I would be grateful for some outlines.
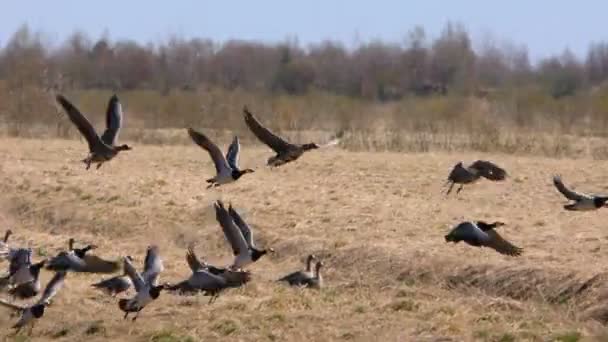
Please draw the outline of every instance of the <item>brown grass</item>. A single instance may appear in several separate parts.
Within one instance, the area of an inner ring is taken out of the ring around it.
[[[38,259],[65,248],[68,237],[99,244],[98,254],[112,259],[130,253],[141,263],[147,244],[160,244],[166,268],[161,281],[177,282],[189,273],[183,256],[188,245],[195,244],[196,251],[216,264],[226,264],[232,258],[211,210],[212,201],[219,198],[233,203],[255,227],[259,244],[273,246],[278,253],[251,266],[255,279],[244,288],[228,291],[210,306],[206,298],[165,295],[145,309],[137,322],[123,321],[116,302],[89,287],[100,276],[71,274],[65,286],[34,331],[31,340],[131,340],[142,341],[257,340],[298,341],[304,340],[471,341],[557,341],[600,340],[608,336],[602,308],[606,298],[602,260],[608,257],[602,212],[573,213],[560,210],[563,200],[549,181],[553,172],[560,172],[568,183],[582,190],[606,192],[608,166],[589,157],[572,160],[464,152],[412,154],[353,152],[336,149],[309,153],[297,162],[272,171],[261,167],[270,151],[244,144],[241,164],[258,170],[235,184],[207,191],[203,180],[214,171],[207,155],[194,145],[158,146],[138,145],[96,171],[86,172],[80,162],[87,145],[77,141],[5,139],[0,143],[0,190],[4,193],[0,215],[0,227],[15,227],[14,242],[34,247]],[[509,224],[501,229],[504,236],[525,248],[525,255],[514,260],[488,250],[444,243],[443,234],[461,219],[503,220]],[[506,167],[512,176],[505,184],[484,182],[465,188],[459,197],[443,197],[440,188],[450,167],[457,161],[488,158]],[[273,281],[300,266],[306,254],[312,252],[325,258],[327,287],[318,292],[288,288]],[[8,328],[14,319],[0,314],[0,326]],[[6,328],[0,334],[12,341]],[[223,137],[220,145],[228,144],[230,137]]]

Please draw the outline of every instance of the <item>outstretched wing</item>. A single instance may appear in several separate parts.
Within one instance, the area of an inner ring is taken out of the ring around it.
[[[139,292],[143,290],[145,286],[144,280],[142,279],[141,275],[137,272],[130,259],[126,257],[123,259],[124,265],[123,264],[124,270],[131,280],[137,292]]]
[[[205,268],[205,265],[199,260],[194,251],[192,248],[188,248],[188,250],[186,254],[186,259],[189,266],[192,271],[192,272],[196,272]]]
[[[233,140],[228,149],[226,156],[226,160],[228,164],[233,170],[237,170],[239,161],[240,144],[238,136],[235,136]]]
[[[208,137],[201,133],[189,127],[188,133],[194,142],[201,147],[206,150],[209,154],[214,163],[216,169],[217,175],[226,171],[223,170],[231,170],[231,169],[226,159],[220,150]]]
[[[472,164],[468,167],[474,169],[478,171],[480,175],[490,180],[496,181],[500,181],[505,180],[507,176],[507,172],[502,168],[491,162],[483,160],[477,160]]]
[[[576,192],[569,189],[564,185],[559,175],[555,175],[553,178],[553,182],[558,191],[564,196],[568,199],[575,201],[579,201],[588,197],[587,195]]]
[[[296,148],[296,146],[287,142],[283,139],[273,133],[268,129],[261,124],[249,110],[246,107],[243,109],[245,122],[254,135],[262,142],[268,146],[272,149],[277,153],[282,153],[290,150]]]
[[[523,248],[518,247],[514,245],[500,236],[493,228],[485,232],[489,236],[489,240],[483,241],[483,245],[487,247],[491,248],[502,254],[510,256],[518,256],[522,254]]]
[[[101,138],[104,143],[108,145],[112,146],[116,145],[117,138],[122,124],[123,115],[122,111],[122,107],[117,96],[114,94],[110,99],[108,105],[106,113],[106,129],[103,134]]]
[[[222,228],[223,231],[226,238],[230,244],[234,254],[235,255],[248,251],[248,245],[240,229],[236,226],[228,212],[225,208],[222,202],[218,200],[214,204],[216,212],[216,218]]]
[[[142,275],[143,278],[146,283],[156,286],[158,277],[163,270],[164,269],[162,261],[159,254],[159,250],[157,246],[148,246],[147,253],[145,258],[144,267],[144,271]]]
[[[249,226],[232,206],[233,205],[229,205],[229,214],[232,218],[233,221],[240,230],[247,243],[250,248],[255,247],[253,240],[252,230]]]
[[[91,124],[81,112],[71,103],[67,99],[61,95],[57,95],[56,99],[66,112],[69,118],[76,127],[87,141],[89,146],[89,150],[93,150],[97,145],[103,145],[102,141],[95,130]]]
[[[56,272],[52,279],[50,280],[45,289],[42,296],[38,302],[38,304],[48,304],[51,299],[56,295],[63,285],[66,275],[66,271],[59,271],[61,272]]]

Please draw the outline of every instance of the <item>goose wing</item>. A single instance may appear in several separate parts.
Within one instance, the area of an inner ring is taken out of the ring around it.
[[[232,170],[231,169],[226,159],[218,147],[208,137],[201,133],[189,127],[188,133],[194,142],[201,147],[206,150],[209,154],[214,163],[216,169],[217,175],[224,172]]]
[[[141,276],[136,270],[131,261],[129,258],[125,257],[126,258],[123,258],[124,265],[123,265],[125,272],[129,277],[135,288],[137,292],[139,292],[143,290],[145,286],[145,282]]]
[[[248,251],[248,245],[241,231],[235,224],[232,218],[228,212],[225,208],[222,202],[218,200],[214,204],[216,212],[216,218],[222,228],[223,231],[226,238],[230,244],[233,251],[234,255],[238,255],[244,253]]]
[[[75,255],[73,251],[69,252],[62,251],[56,256],[50,259],[46,266],[47,270],[58,271],[72,271],[81,272],[86,268],[86,264],[83,259],[81,259]]]
[[[493,249],[502,254],[510,256],[518,256],[522,254],[523,248],[518,247],[506,240],[499,234],[493,228],[485,232],[489,237],[489,239],[484,241],[483,244],[485,246]]]
[[[42,296],[38,302],[38,304],[48,304],[52,298],[56,295],[63,285],[66,275],[66,271],[59,271],[61,272],[56,272],[52,279],[50,280],[45,289]]]
[[[146,283],[156,286],[160,273],[163,271],[164,267],[161,259],[159,253],[159,248],[156,246],[150,246],[147,250],[144,265],[144,271],[142,275],[143,278]]]
[[[233,221],[241,232],[249,248],[255,247],[253,240],[252,230],[249,226],[232,206],[233,205],[229,205],[229,214]]]
[[[12,276],[23,267],[27,267],[27,266],[31,265],[32,250],[28,248],[19,248],[14,251],[13,255],[10,260],[9,269],[9,276]]]
[[[554,185],[560,193],[568,199],[575,201],[579,201],[590,197],[588,195],[576,192],[567,188],[562,181],[560,176],[556,174],[553,178],[553,183]]]
[[[239,159],[240,145],[239,139],[237,135],[233,139],[233,140],[228,149],[226,156],[226,160],[229,166],[234,170],[238,170]]]
[[[199,290],[206,290],[210,291],[220,289],[226,287],[226,280],[220,276],[216,275],[204,270],[193,272],[192,276],[188,280],[189,285]]]
[[[77,128],[85,139],[87,140],[90,152],[92,151],[100,146],[104,144],[91,124],[81,112],[71,103],[67,99],[61,95],[57,95],[56,99],[66,112],[69,118],[72,122]]]
[[[481,160],[477,160],[468,167],[478,171],[480,175],[490,180],[497,181],[501,181],[506,179],[507,175],[506,170],[493,163],[489,161]]]
[[[106,260],[96,255],[92,255],[86,254],[83,260],[84,262],[84,268],[81,269],[80,272],[95,273],[114,273],[120,269],[120,264],[118,261]]]
[[[280,137],[271,132],[271,131],[262,125],[246,107],[243,109],[245,122],[254,135],[262,142],[268,146],[277,153],[282,153],[298,147],[294,145],[289,143]]]
[[[122,107],[118,98],[115,94],[109,100],[107,109],[106,114],[106,129],[102,135],[101,140],[106,144],[110,146],[116,145],[116,143],[122,123],[123,118]]]
[[[189,266],[192,271],[192,272],[196,272],[205,268],[205,265],[199,260],[194,251],[192,248],[189,248],[186,254],[186,259]]]

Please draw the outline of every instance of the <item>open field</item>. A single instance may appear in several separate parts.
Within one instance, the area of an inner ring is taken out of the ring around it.
[[[31,340],[73,340],[197,341],[201,340],[282,341],[372,340],[389,341],[571,341],[608,339],[606,299],[604,260],[608,259],[608,232],[604,212],[576,213],[562,211],[563,199],[551,185],[551,174],[562,173],[565,182],[580,190],[608,192],[608,164],[589,158],[576,160],[461,152],[416,154],[349,152],[338,149],[311,152],[296,162],[272,171],[261,166],[271,151],[243,144],[241,165],[258,169],[235,184],[207,191],[203,180],[215,171],[206,153],[194,145],[168,146],[137,145],[98,170],[85,171],[79,160],[85,156],[86,143],[66,140],[34,140],[3,138],[0,143],[0,216],[0,232],[11,226],[15,232],[13,241],[36,248],[36,260],[66,248],[69,237],[99,245],[98,255],[114,258],[130,253],[141,266],[147,244],[159,244],[166,265],[160,281],[178,282],[190,273],[184,257],[186,247],[194,243],[196,252],[216,265],[229,263],[230,253],[210,205],[218,197],[244,211],[261,246],[272,246],[278,252],[252,265],[254,280],[243,288],[227,291],[211,306],[206,297],[182,297],[166,294],[146,308],[135,323],[124,321],[115,300],[89,288],[101,276],[69,274],[65,286],[34,330]],[[500,228],[504,237],[525,248],[523,257],[508,258],[486,249],[446,244],[443,237],[451,226],[464,219],[502,220],[509,225]],[[481,158],[491,159],[507,169],[511,176],[504,184],[485,181],[464,189],[460,196],[445,197],[440,190],[450,168],[459,160],[469,161]],[[326,260],[326,287],[319,292],[288,288],[272,281],[300,267],[305,255],[312,252]],[[7,339],[13,319],[0,314],[0,336]],[[44,284],[51,275],[43,273]]]

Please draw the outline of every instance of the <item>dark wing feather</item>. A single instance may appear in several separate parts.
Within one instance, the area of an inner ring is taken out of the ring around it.
[[[38,302],[38,304],[48,304],[50,301],[57,293],[63,285],[66,275],[66,271],[59,271],[61,272],[56,272],[52,279],[50,280],[45,289],[42,296]]]
[[[229,214],[232,218],[233,221],[240,230],[247,243],[247,245],[251,248],[255,247],[253,240],[252,230],[249,226],[232,206],[233,205],[229,205]]]
[[[489,239],[483,242],[484,246],[491,248],[502,254],[510,256],[518,256],[522,254],[523,248],[518,247],[509,242],[500,236],[495,230],[492,229],[485,232],[489,237]]]
[[[207,137],[203,133],[198,132],[191,128],[188,128],[188,133],[194,142],[208,152],[215,165],[216,171],[219,175],[223,170],[231,170],[226,159],[218,147]]]
[[[12,276],[23,267],[31,265],[32,250],[28,248],[21,248],[17,249],[10,260],[9,269],[9,276]]]
[[[200,261],[192,248],[189,248],[186,254],[186,259],[188,264],[192,271],[192,272],[196,272],[200,270],[205,268],[205,265],[202,263]]]
[[[238,170],[238,169],[240,146],[239,138],[236,135],[233,140],[228,149],[226,156],[226,160],[229,166],[234,170]]]
[[[566,187],[563,183],[560,176],[556,175],[553,178],[553,182],[558,191],[568,199],[575,201],[578,201],[583,199],[588,197],[584,195],[571,190]]]
[[[272,149],[278,154],[283,153],[292,149],[296,148],[298,147],[294,145],[289,143],[283,139],[271,132],[270,130],[263,126],[247,108],[243,108],[245,122],[254,135],[262,142],[268,146]]]
[[[143,279],[139,273],[138,273],[133,265],[130,259],[126,257],[122,259],[124,263],[123,265],[125,272],[129,277],[136,291],[139,292],[143,290],[145,286],[145,283]]]
[[[117,138],[122,124],[123,115],[122,111],[122,107],[117,96],[113,95],[110,99],[108,105],[106,113],[106,129],[103,134],[101,138],[104,143],[108,145],[112,146],[116,145]]]
[[[236,226],[228,212],[225,208],[222,202],[218,200],[214,205],[216,212],[216,218],[222,228],[225,236],[232,248],[234,255],[237,255],[248,250],[248,245],[240,229]]]
[[[93,150],[97,145],[104,145],[94,128],[91,124],[81,112],[71,103],[67,99],[61,95],[57,95],[56,99],[64,109],[68,115],[69,118],[72,122],[78,129],[83,136],[87,141],[89,146],[89,150]]]
[[[472,164],[468,167],[478,171],[480,175],[490,180],[496,181],[500,181],[505,180],[507,176],[507,172],[502,168],[491,162],[483,160],[477,160]]]

